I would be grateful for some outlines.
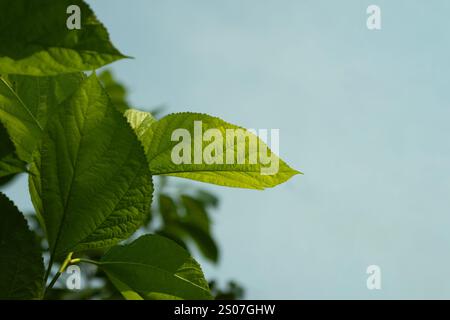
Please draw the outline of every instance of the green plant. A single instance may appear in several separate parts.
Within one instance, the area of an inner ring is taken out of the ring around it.
[[[155,200],[150,211],[146,216],[143,226],[135,232],[140,234],[153,233],[161,235],[173,240],[188,251],[194,246],[198,249],[198,254],[215,264],[219,259],[219,247],[212,232],[211,226],[213,219],[210,212],[219,206],[219,198],[207,191],[194,188],[190,183],[175,183],[160,175],[153,195]],[[47,292],[46,299],[121,299],[121,295],[102,270],[85,267],[82,290],[71,290],[60,285]],[[130,108],[127,97],[127,89],[115,79],[110,71],[106,70],[98,75],[111,100],[114,105],[122,105],[124,110]],[[238,299],[243,297],[244,291],[242,287],[234,281],[229,281],[225,288],[219,288],[215,280],[210,280],[209,285],[212,295],[216,299]],[[100,248],[79,253],[80,257],[92,260],[100,260],[106,249]],[[27,218],[32,218],[31,225],[34,227],[39,226],[34,214],[28,214]],[[42,240],[44,236],[40,228],[33,228]],[[42,248],[44,255],[49,256],[48,248],[45,244]],[[157,115],[158,110],[150,112]],[[59,269],[58,263],[53,269]]]
[[[227,129],[239,128],[220,119],[203,114],[191,113],[172,114],[156,120],[151,113],[135,110],[120,102],[121,94],[110,97],[94,71],[89,75],[84,73],[125,57],[111,44],[106,30],[83,1],[17,0],[13,2],[0,1],[0,120],[4,126],[0,132],[0,178],[5,179],[20,172],[29,174],[29,188],[39,225],[48,244],[49,260],[45,269],[40,246],[35,234],[29,229],[21,213],[5,195],[0,192],[0,298],[44,298],[69,265],[83,263],[95,265],[105,274],[126,299],[210,299],[211,292],[199,265],[182,246],[183,240],[177,235],[186,234],[195,241],[205,256],[214,261],[217,255],[214,242],[209,238],[209,223],[199,212],[195,198],[182,194],[179,198],[187,211],[181,216],[174,210],[161,212],[164,223],[156,235],[146,234],[129,243],[119,245],[147,222],[154,191],[153,180],[154,176],[176,176],[225,186],[260,189],[276,186],[298,173],[268,150],[266,155],[279,160],[279,171],[271,175],[261,175],[263,165],[249,161],[255,154],[245,148],[244,163],[230,164],[174,163],[170,155],[178,143],[171,140],[174,130],[181,129],[195,136],[195,123],[201,120],[205,129],[213,128],[225,133]],[[76,4],[81,10],[81,29],[70,30],[66,27],[67,7]],[[93,250],[100,250],[100,257],[95,261],[84,256]],[[158,201],[174,201],[171,197],[159,194]],[[52,275],[53,264],[60,264],[59,271]],[[223,143],[220,147],[222,154],[231,146]],[[230,147],[237,154],[240,141]],[[199,146],[192,145],[189,152],[193,154]],[[204,149],[209,144],[202,140],[200,147]],[[259,139],[259,146],[266,146]]]

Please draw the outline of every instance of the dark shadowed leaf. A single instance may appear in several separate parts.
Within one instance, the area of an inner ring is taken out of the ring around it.
[[[184,233],[187,236],[192,239],[204,257],[214,262],[218,262],[219,256],[219,251],[218,247],[209,230],[206,230],[194,223],[187,221],[183,221],[179,223],[180,228]]]
[[[111,248],[101,260],[99,266],[104,270],[126,299],[211,299],[210,292],[202,271],[198,263],[190,256],[188,252],[171,240],[155,235],[145,235],[130,244]]]
[[[179,219],[177,205],[173,199],[169,196],[164,194],[160,194],[159,196],[158,203],[159,211],[161,214],[163,221],[167,224],[168,224]]]
[[[42,0],[36,1],[24,0],[0,1],[0,74],[17,74],[41,76],[82,71],[93,70],[124,57],[110,42],[108,33],[104,26],[98,21],[93,12],[85,2],[80,0]],[[70,5],[77,5],[80,9],[81,29],[69,30],[66,23],[71,14],[66,13]]]
[[[186,221],[196,225],[204,230],[209,232],[210,226],[210,219],[206,210],[204,203],[197,199],[187,195],[181,195],[181,200],[184,207],[185,211],[184,221]]]
[[[42,293],[43,285],[44,268],[39,245],[34,234],[29,229],[26,221],[22,214],[8,198],[2,193],[0,193],[0,286],[0,299],[31,299],[40,298]]]
[[[7,177],[10,177],[15,174],[26,171],[26,163],[19,159],[17,155],[13,144],[4,126],[0,122],[0,179]],[[0,184],[1,186],[1,179]]]

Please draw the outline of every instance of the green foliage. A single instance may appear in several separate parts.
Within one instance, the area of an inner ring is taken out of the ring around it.
[[[211,299],[209,289],[199,265],[187,252],[172,241],[160,236],[152,235],[147,235],[141,237],[130,244],[111,248],[102,258],[99,265],[106,273],[126,298],[141,299]]]
[[[41,297],[43,286],[44,267],[38,243],[34,235],[28,228],[27,223],[22,215],[15,206],[4,194],[0,192],[0,208],[1,208],[0,221],[0,299],[35,299]]]
[[[0,74],[18,74],[42,76],[81,71],[93,70],[112,62],[125,57],[111,44],[107,31],[97,19],[87,4],[80,0],[42,0],[38,1],[22,0],[0,1],[0,40],[2,44],[0,48]],[[67,9],[71,5],[78,5],[81,10],[81,22],[82,28],[78,30],[70,30],[66,27]]]
[[[142,224],[145,212],[149,210],[153,188],[151,175],[146,166],[146,161],[142,148],[125,119],[111,104],[96,77],[92,75],[83,82],[70,98],[65,100],[46,128],[38,151],[34,153],[34,160],[31,167],[30,186],[34,204],[45,224],[50,247],[55,256],[60,256],[73,251],[112,245],[128,237]]]
[[[222,289],[218,287],[217,283],[215,281],[211,281],[209,284],[210,289],[212,294],[214,295],[216,300],[237,300],[243,298],[244,293],[244,289],[237,283],[233,281],[228,281],[226,289]]]
[[[40,77],[13,75],[0,78],[0,119],[5,126],[16,148],[19,158],[28,163],[31,159],[32,153],[36,148],[48,120],[49,115],[54,114],[60,103],[73,93],[85,77],[83,74],[67,74],[50,77]]]
[[[115,80],[110,70],[106,70],[99,74],[99,79],[109,96],[112,104],[122,113],[126,111],[126,110],[130,108],[126,95],[126,88],[120,83]]]
[[[0,122],[0,179],[11,176],[18,173],[26,171],[26,163],[19,159],[17,155],[13,144],[4,126]]]
[[[171,114],[152,124],[146,129],[139,128],[139,137],[144,146],[148,161],[150,171],[155,175],[168,175],[191,179],[209,183],[232,187],[237,187],[255,189],[262,189],[272,187],[284,182],[299,172],[291,168],[282,160],[275,155],[267,148],[267,157],[272,156],[279,161],[279,171],[272,175],[261,175],[262,163],[250,164],[250,158],[259,156],[258,151],[246,147],[246,141],[237,141],[234,145],[234,151],[237,155],[239,147],[245,150],[245,164],[208,164],[204,163],[198,164],[175,164],[172,160],[172,150],[180,142],[171,140],[172,133],[177,129],[186,129],[193,138],[195,136],[194,127],[195,121],[201,121],[203,125],[203,130],[218,129],[225,138],[227,129],[244,129],[226,122],[218,118],[203,114],[186,112],[186,113]],[[223,141],[219,156],[224,155],[229,146]],[[247,133],[261,145],[267,147],[258,137],[249,132]],[[191,154],[195,153],[195,144],[191,143]],[[210,143],[203,141],[202,149]]]
[[[156,121],[150,113],[132,109],[129,109],[124,113],[129,123],[135,132],[139,140],[143,139],[142,138],[150,128],[152,124]]]
[[[159,194],[159,206],[162,216],[163,224],[158,233],[166,236],[186,247],[185,241],[193,241],[204,257],[214,262],[218,262],[219,256],[219,250],[216,242],[212,237],[210,224],[210,219],[207,211],[209,204],[201,199],[182,194],[176,199],[167,194]]]
[[[163,183],[166,174],[225,186],[258,189],[273,187],[299,173],[268,150],[266,156],[273,156],[279,163],[279,171],[271,175],[260,174],[264,165],[249,161],[257,151],[246,149],[243,164],[174,164],[171,153],[178,142],[171,139],[174,130],[181,129],[195,137],[194,121],[203,121],[203,130],[217,129],[224,135],[227,129],[241,128],[209,115],[194,113],[171,114],[157,121],[150,113],[129,108],[124,87],[107,72],[97,78],[95,72],[88,76],[82,72],[92,70],[124,57],[111,43],[106,30],[96,18],[90,8],[81,0],[38,1],[16,0],[12,2],[0,2],[0,144],[0,185],[20,172],[29,173],[29,189],[36,213],[29,221],[38,221],[37,232],[39,239],[29,229],[23,216],[7,197],[0,193],[0,299],[25,299],[53,297],[52,287],[69,264],[92,263],[98,266],[96,277],[106,281],[105,292],[115,298],[118,290],[125,299],[211,299],[212,295],[199,264],[189,254],[190,245],[194,244],[203,256],[213,262],[219,260],[219,248],[213,236],[209,210],[217,206],[218,199],[206,192],[157,193],[158,207],[150,214],[153,195],[153,176],[158,175]],[[69,5],[78,5],[81,9],[81,30],[66,29],[66,10]],[[232,285],[227,293],[215,288],[214,295],[231,298],[242,296],[239,286]],[[121,240],[125,241],[138,229],[145,232],[152,231],[158,235],[145,235],[128,244],[117,245]],[[219,155],[231,148],[236,154],[246,141],[238,141],[233,147],[223,141],[218,148]],[[49,259],[45,274],[42,259],[42,252],[48,253]],[[60,263],[60,270],[54,275],[51,268]],[[267,147],[261,140],[251,135],[260,146]],[[151,218],[159,219],[159,226],[155,227]],[[38,243],[47,241],[48,246],[40,247]],[[204,148],[207,144],[204,140],[200,146]],[[191,154],[196,151],[192,144]]]

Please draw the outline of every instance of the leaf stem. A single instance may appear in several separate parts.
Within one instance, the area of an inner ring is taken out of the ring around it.
[[[58,271],[55,275],[46,289],[45,288],[44,296],[45,298],[46,293],[52,288],[60,276],[65,270],[70,263],[71,263],[72,259],[73,252],[70,252],[65,259],[63,263]],[[51,266],[53,263],[52,258],[47,271],[48,273],[46,277],[47,279],[49,275],[49,270],[51,270]]]
[[[72,259],[73,252],[70,252],[65,259],[60,268],[53,278],[52,279],[50,283],[45,290],[43,294],[43,298],[51,288],[52,289],[54,285],[57,281],[62,273],[64,272],[68,265],[77,263],[82,262],[88,263],[96,265],[100,265],[100,262],[88,259],[80,258],[78,258]],[[53,259],[51,257],[50,261],[49,266],[46,273],[45,282],[46,282],[49,276],[50,271],[53,263]]]
[[[50,255],[49,263],[44,277],[44,285],[45,287],[50,274],[52,266],[53,266],[53,262],[54,258],[53,255]]]
[[[96,265],[100,265],[100,262],[98,261],[93,260],[89,259],[81,258],[76,258],[78,259],[73,259],[69,262],[71,263],[75,263],[82,262]]]

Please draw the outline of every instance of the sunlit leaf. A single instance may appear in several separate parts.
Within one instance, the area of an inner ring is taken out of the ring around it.
[[[57,257],[71,251],[110,246],[130,236],[142,223],[149,209],[153,190],[151,176],[146,164],[145,156],[139,141],[125,119],[110,103],[107,96],[94,74],[80,84],[74,94],[61,105],[56,114],[49,122],[45,131],[39,148],[34,154],[30,178],[30,188],[35,209],[44,221],[50,248]]]
[[[149,164],[150,171],[155,175],[168,175],[192,179],[225,186],[258,189],[263,189],[275,186],[286,181],[299,172],[291,168],[268,148],[266,144],[252,133],[212,116],[196,113],[178,113],[169,115],[155,122],[143,132],[138,134],[144,146]],[[196,133],[196,124],[200,123],[200,128],[204,132],[210,129],[217,129],[222,138],[222,141],[211,138],[209,142],[205,141],[202,136]],[[185,145],[182,149],[187,150],[189,162],[175,162],[172,155],[185,152],[174,151],[176,146]],[[218,150],[214,156],[221,159],[221,163],[211,161],[210,154],[206,153],[205,147],[220,141]],[[233,139],[227,140],[227,129],[240,131],[246,139]],[[175,131],[186,133],[189,137],[188,141],[182,141],[172,138]],[[266,165],[257,160],[263,153],[277,167],[271,167],[270,162]],[[227,152],[233,155],[234,159],[233,163],[226,163]],[[250,148],[248,143],[250,139],[256,143],[256,148]],[[237,154],[242,154],[242,163],[237,161]],[[199,144],[194,143],[197,138],[201,139]],[[194,159],[198,153],[198,163]],[[204,159],[209,158],[207,163]]]

